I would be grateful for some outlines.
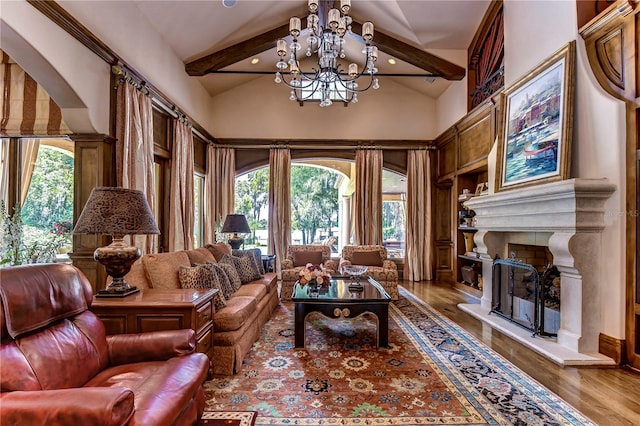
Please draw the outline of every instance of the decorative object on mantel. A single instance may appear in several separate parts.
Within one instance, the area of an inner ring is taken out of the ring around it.
[[[237,234],[245,234],[252,233],[249,226],[245,215],[241,214],[228,214],[225,219],[225,221],[222,228],[221,233],[233,233],[233,236],[229,238],[228,242],[232,249],[240,249],[245,240]]]
[[[462,194],[461,193],[458,197],[458,201],[462,203],[474,197],[476,195],[473,193],[469,190],[470,189],[464,188]]]
[[[107,273],[113,279],[104,290],[97,292],[96,297],[122,297],[138,292],[138,288],[130,286],[124,277],[130,270],[131,266],[141,255],[140,249],[129,245],[123,241],[124,236],[131,235],[160,234],[145,195],[142,191],[115,187],[96,187],[92,191],[76,223],[73,234],[87,234],[110,235],[113,241],[109,246],[97,248],[94,253],[94,259],[104,265]]]
[[[318,55],[318,68],[313,68],[311,72],[302,72],[298,52],[303,48],[297,39],[301,32],[301,19],[295,16],[290,19],[289,30],[293,42],[289,45],[290,56],[287,62],[287,41],[280,38],[277,42],[277,53],[280,58],[277,64],[275,83],[282,82],[291,89],[290,100],[301,103],[310,100],[320,100],[320,107],[330,106],[333,99],[346,103],[350,102],[354,103],[358,102],[357,94],[371,88],[378,89],[378,79],[374,76],[378,70],[374,65],[378,57],[378,48],[372,45],[374,26],[372,22],[365,22],[362,26],[362,36],[364,43],[365,65],[361,72],[358,72],[358,65],[354,63],[349,64],[347,73],[342,68],[337,58],[345,58],[344,43],[344,36],[352,33],[351,29],[352,19],[349,15],[351,4],[351,0],[340,0],[340,9],[332,8],[334,2],[327,0],[308,0],[309,13],[307,20],[306,56]],[[368,75],[368,84],[360,89],[358,82],[364,75]],[[284,76],[288,74],[291,79],[287,81]],[[284,72],[289,67],[289,73]]]
[[[496,191],[502,191],[545,182],[568,179],[570,175],[570,160],[572,136],[575,76],[575,41],[571,41],[504,92],[504,103],[503,129],[499,133],[496,178]]]

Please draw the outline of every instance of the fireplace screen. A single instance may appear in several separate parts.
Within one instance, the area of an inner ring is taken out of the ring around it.
[[[533,335],[556,336],[560,325],[560,274],[555,266],[547,266],[543,272],[539,272],[534,266],[512,259],[496,259],[493,264],[493,289],[492,312],[497,314],[533,332]]]

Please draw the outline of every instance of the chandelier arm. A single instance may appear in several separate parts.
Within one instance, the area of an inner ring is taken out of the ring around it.
[[[371,74],[369,73],[370,78],[367,86],[363,88],[359,89],[350,88],[347,83],[353,82],[357,82],[358,78],[360,78],[360,76],[350,80],[344,80],[340,78],[337,79],[336,82],[339,82],[342,87],[349,91],[353,93],[361,93],[366,91],[370,88],[371,88],[374,83],[375,79],[375,74]]]

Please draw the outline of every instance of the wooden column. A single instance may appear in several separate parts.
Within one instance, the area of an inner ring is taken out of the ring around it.
[[[94,187],[105,186],[115,186],[115,141],[113,137],[101,134],[74,134],[69,136],[75,143],[74,190],[74,225],[77,220]],[[110,236],[90,235],[74,235],[73,240],[73,251],[69,255],[73,263],[77,267],[87,276],[93,287],[94,293],[101,289],[105,288],[106,280],[105,268],[93,259],[93,253],[97,247],[101,247],[110,244]]]
[[[600,339],[600,352],[623,364],[628,363],[636,368],[640,368],[640,307],[639,256],[637,240],[640,227],[638,196],[639,189],[640,129],[640,57],[638,53],[640,46],[640,5],[637,0],[618,0],[580,29],[580,33],[584,40],[590,66],[600,85],[615,98],[624,101],[626,106],[626,139],[625,143],[626,161],[626,325],[625,341],[601,334]]]

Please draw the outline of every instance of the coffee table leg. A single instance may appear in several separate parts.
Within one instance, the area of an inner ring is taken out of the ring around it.
[[[378,347],[382,347],[387,348],[389,347],[388,340],[388,305],[383,305],[378,311]]]
[[[303,303],[295,303],[294,324],[294,334],[295,332],[294,340],[296,348],[304,348],[305,340],[305,335],[304,337],[305,329],[305,311]]]

